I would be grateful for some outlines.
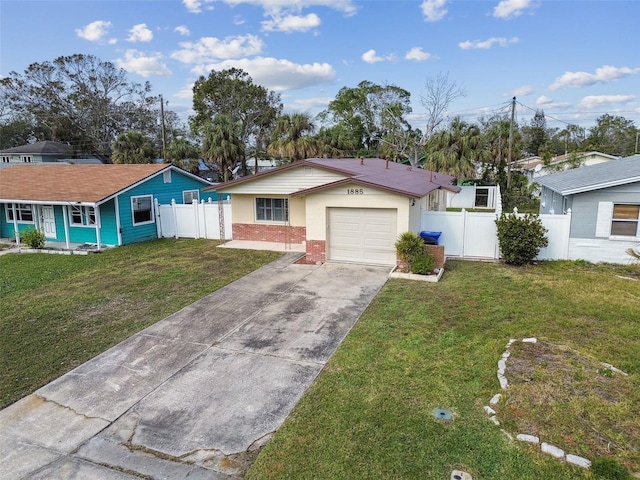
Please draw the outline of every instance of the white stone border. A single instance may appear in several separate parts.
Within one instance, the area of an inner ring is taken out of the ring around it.
[[[519,441],[540,445],[541,451],[566,462],[587,469],[591,466],[591,461],[585,458],[571,454],[567,454],[560,448],[545,442],[541,443],[539,437],[528,434],[518,433],[515,438]],[[510,339],[506,346],[505,351],[498,362],[497,376],[500,387],[503,391],[508,388],[508,381],[505,375],[507,363],[507,360],[511,354],[510,349],[511,345],[517,341],[516,339]],[[502,397],[502,393],[497,393],[489,400],[489,405],[483,407],[485,412],[493,423],[498,426],[500,425],[496,412],[492,407],[498,404]],[[528,338],[523,338],[520,342],[527,343],[537,343],[537,338],[532,337]],[[626,375],[625,373],[608,364],[601,364],[613,371]],[[502,429],[501,431],[512,441],[513,435]]]

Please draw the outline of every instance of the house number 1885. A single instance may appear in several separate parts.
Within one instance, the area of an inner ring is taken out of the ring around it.
[[[361,188],[348,188],[347,190],[347,194],[350,195],[362,195],[364,194],[364,190]]]

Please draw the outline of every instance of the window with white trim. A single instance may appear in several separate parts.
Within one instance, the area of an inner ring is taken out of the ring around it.
[[[186,204],[192,204],[194,200],[199,201],[199,190],[188,190],[182,192],[183,198],[183,203]]]
[[[133,225],[138,225],[150,223],[153,223],[154,219],[153,212],[153,199],[151,195],[141,196],[131,197],[132,207],[132,213]]]
[[[22,155],[21,157],[21,161],[24,163],[31,163],[32,161],[32,156],[30,155]]]
[[[3,163],[10,163],[10,156],[1,156],[0,158],[0,162]]]
[[[474,207],[489,207],[489,188],[484,187],[477,187],[475,191],[475,198]]]
[[[611,223],[611,235],[628,236],[636,237],[640,235],[638,228],[640,217],[640,205],[626,204],[613,204],[613,213]]]
[[[16,220],[19,223],[34,223],[34,215],[33,208],[31,204],[15,204],[15,208]],[[7,222],[14,222],[14,211],[13,206],[14,204],[9,203],[5,204],[6,216]]]
[[[75,226],[95,226],[96,222],[96,218],[95,211],[94,207],[86,206],[75,206],[75,205],[71,207],[69,214],[70,225]]]
[[[264,198],[256,197],[256,221],[286,222],[289,218],[289,213],[288,198]]]

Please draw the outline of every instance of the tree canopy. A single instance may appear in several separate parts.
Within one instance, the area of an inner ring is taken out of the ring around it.
[[[254,83],[251,77],[241,69],[231,68],[220,71],[211,71],[208,77],[202,76],[196,81],[193,90],[193,108],[195,115],[190,118],[190,126],[195,135],[203,135],[208,126],[219,115],[226,115],[229,121],[239,126],[238,137],[244,147],[245,152],[248,148],[249,144],[271,127],[276,118],[282,110],[280,95]],[[242,158],[243,169],[246,174],[246,159]]]
[[[157,98],[150,95],[151,87],[148,82],[143,85],[128,81],[126,71],[109,62],[103,61],[92,55],[75,54],[68,56],[61,56],[52,61],[31,64],[22,74],[11,72],[7,77],[0,79],[0,84],[8,107],[14,114],[30,120],[37,134],[37,140],[54,140],[69,143],[76,152],[94,154],[106,158],[110,157],[112,144],[120,133],[133,129],[149,135],[157,129]]]

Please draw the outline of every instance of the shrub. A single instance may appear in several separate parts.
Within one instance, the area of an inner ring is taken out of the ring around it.
[[[410,263],[410,269],[411,273],[419,274],[424,275],[428,275],[432,273],[434,268],[434,262],[433,257],[423,246],[423,251],[415,256]]]
[[[40,249],[44,248],[45,244],[45,237],[43,233],[36,229],[30,229],[23,232],[21,236],[23,242],[32,248],[36,249]]]
[[[547,229],[544,228],[538,216],[533,214],[517,215],[516,213],[510,214],[502,214],[496,221],[498,237],[502,257],[507,264],[518,265],[524,265],[532,262],[539,252],[540,248],[545,247],[549,244],[546,235]]]
[[[432,273],[434,266],[434,262],[433,257],[430,252],[425,249],[424,242],[422,238],[417,234],[413,232],[403,232],[395,243],[396,251],[400,259],[408,263],[410,272],[413,273],[426,275]]]
[[[414,257],[415,257],[424,251],[424,243],[421,237],[414,232],[407,231],[401,234],[395,244],[396,251],[400,259],[411,264]]]

